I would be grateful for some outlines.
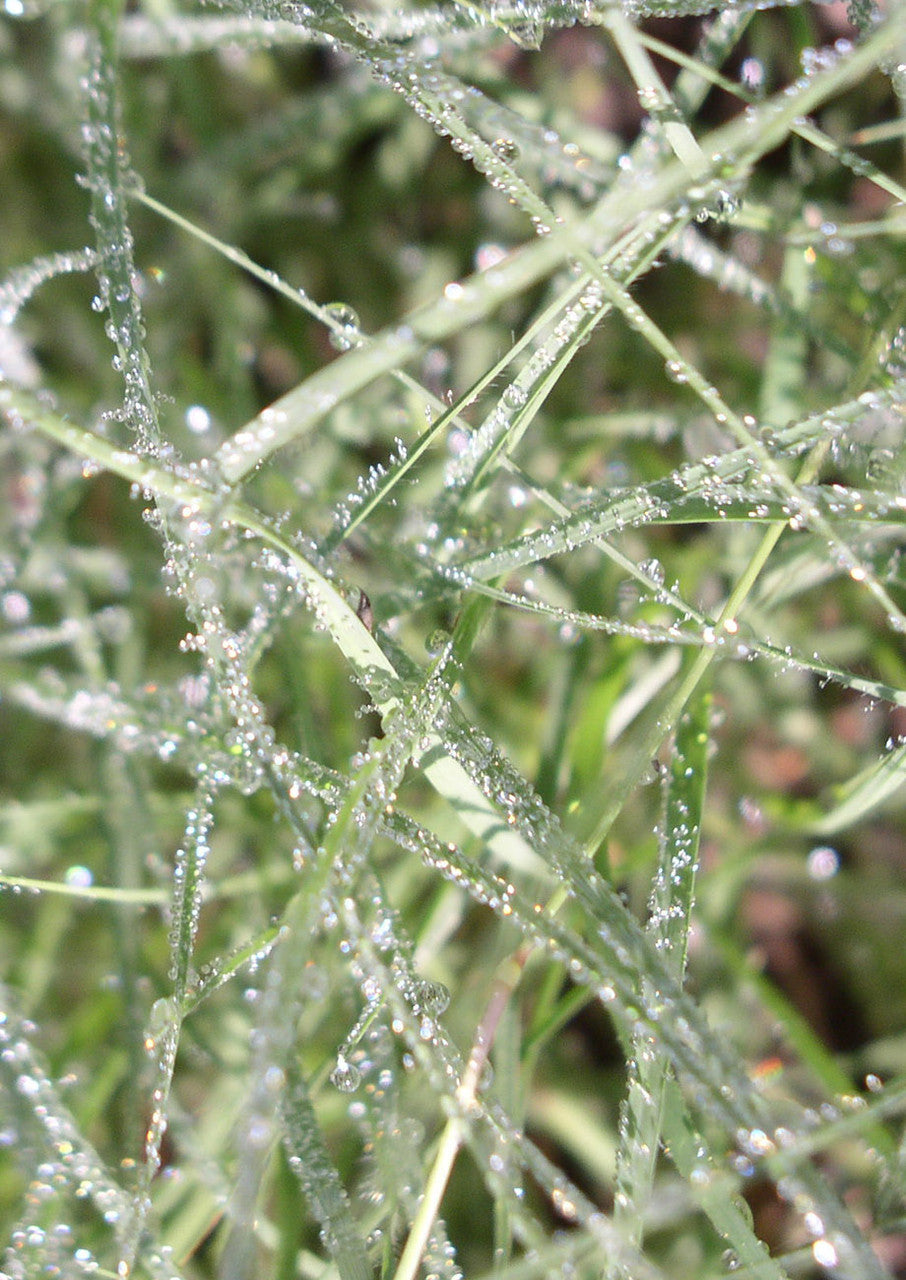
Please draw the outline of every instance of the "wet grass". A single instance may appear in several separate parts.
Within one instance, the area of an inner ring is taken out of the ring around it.
[[[854,7],[710,11],[704,6],[511,5],[371,10],[268,2],[187,9],[97,2],[8,12],[0,27],[0,113],[10,193],[3,212],[0,354],[4,483],[0,645],[2,936],[0,1211],[8,1237],[4,1273],[173,1277],[670,1277],[835,1275],[872,1280],[903,1271],[904,966],[902,961],[904,522],[901,112],[903,21]]]

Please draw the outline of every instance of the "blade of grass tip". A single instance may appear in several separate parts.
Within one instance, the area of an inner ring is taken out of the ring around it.
[[[279,938],[279,925],[271,925],[257,934],[251,940],[205,966],[204,974],[182,999],[182,1011],[184,1018],[206,999],[231,979],[245,966],[259,965],[270,953]],[[248,881],[246,893],[253,887],[261,887],[257,882]],[[298,873],[293,872],[294,879]]]
[[[438,415],[407,451],[404,459],[381,479],[372,493],[365,497],[344,523],[325,538],[323,548],[325,554],[329,554],[371,515],[374,510],[386,500],[389,494],[435,442],[455,423],[470,433],[472,428],[460,417],[465,409],[474,402],[485,388],[504,371],[516,352],[528,339],[527,335],[474,382],[452,406],[447,407],[440,403]],[[417,389],[417,384],[402,373],[401,378]],[[424,396],[432,399],[427,391]]]
[[[899,119],[857,129],[848,140],[852,146],[867,145],[889,141],[902,137],[906,132],[906,120]]]
[[[795,124],[794,132],[798,136],[826,154],[832,155],[838,162],[861,178],[866,179],[879,189],[892,196],[901,205],[906,199],[906,188],[899,182],[870,162],[830,138],[811,121],[801,120]]]
[[[647,930],[677,980],[681,982],[685,968],[707,774],[712,696],[701,685],[679,720],[668,767],[658,866],[651,897]],[[669,1053],[645,1031],[634,1032],[630,1048],[627,1094],[622,1107],[614,1215],[615,1223],[634,1247],[640,1246],[646,1207],[652,1193],[655,1166],[660,1145],[664,1095],[671,1068]]]
[[[0,315],[4,327],[12,325],[24,306],[41,286],[59,276],[71,273],[86,272],[98,266],[100,261],[98,254],[90,249],[69,253],[59,253],[38,256],[26,264],[9,269],[0,283]]]

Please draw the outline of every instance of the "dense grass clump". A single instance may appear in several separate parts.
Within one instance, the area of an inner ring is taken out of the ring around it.
[[[4,1276],[198,1278],[702,1280],[727,1274],[872,1280],[905,1273],[906,962],[904,958],[906,331],[902,104],[906,95],[906,12],[867,4],[712,7],[698,0],[402,5],[236,0],[7,0],[0,24],[0,397],[3,492],[0,556],[0,957],[0,1206]]]

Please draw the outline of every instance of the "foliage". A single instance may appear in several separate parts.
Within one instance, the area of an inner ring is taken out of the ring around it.
[[[897,7],[711,6],[698,0],[341,6],[330,0],[7,2],[0,32],[0,103],[5,172],[0,303],[4,486],[0,596],[2,933],[0,1206],[9,1232],[3,1274],[186,1277],[710,1277],[733,1271],[769,1280],[814,1272],[874,1280],[904,1269],[905,987],[902,948],[906,454],[900,97],[906,90],[906,18]]]

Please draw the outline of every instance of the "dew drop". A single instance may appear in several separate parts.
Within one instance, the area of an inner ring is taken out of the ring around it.
[[[435,1017],[441,1015],[449,1005],[451,997],[449,989],[443,983],[424,980],[418,984],[415,995],[414,1006],[420,1011]]]
[[[763,88],[765,75],[764,67],[760,60],[754,57],[746,57],[742,63],[740,69],[740,81],[750,91],[757,92]]]
[[[344,1093],[352,1093],[358,1089],[362,1078],[360,1070],[355,1065],[348,1062],[343,1055],[339,1055],[335,1066],[330,1074],[331,1083],[340,1091]]]
[[[532,19],[510,24],[507,29],[510,38],[521,48],[527,50],[536,50],[540,48],[544,33],[544,27],[542,22]]]
[[[820,1267],[833,1268],[838,1265],[839,1259],[836,1247],[830,1240],[826,1238],[813,1242],[812,1253],[815,1261]]]
[[[639,568],[640,572],[658,587],[663,586],[666,576],[665,568],[657,558],[651,558],[640,563]]]
[[[208,410],[202,405],[195,404],[186,409],[185,420],[188,430],[196,435],[203,435],[211,428],[211,416]]]
[[[347,304],[340,302],[333,302],[325,305],[323,310],[330,323],[329,341],[337,351],[344,352],[356,345],[361,335],[361,327],[358,315],[354,309]]]
[[[66,884],[75,888],[87,888],[91,886],[93,882],[93,875],[90,869],[82,865],[74,864],[67,868],[64,879]]]
[[[505,137],[501,137],[496,139],[491,143],[491,147],[497,157],[505,162],[509,163],[517,159],[520,153],[519,147],[512,139]]]
[[[806,862],[808,874],[813,880],[822,881],[831,879],[838,872],[840,865],[840,857],[836,850],[828,846],[817,846],[809,852]]]

